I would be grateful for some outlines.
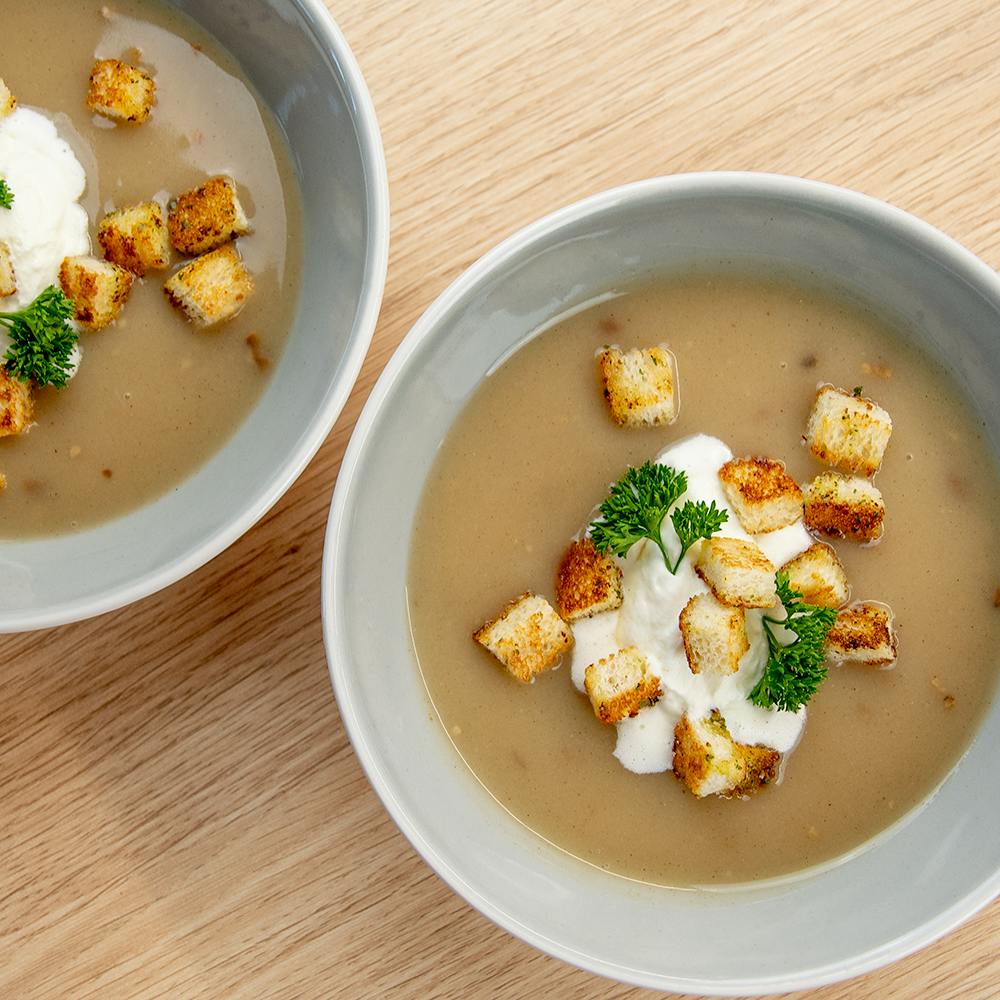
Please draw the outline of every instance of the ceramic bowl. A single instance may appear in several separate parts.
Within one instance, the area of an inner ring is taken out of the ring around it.
[[[344,38],[320,0],[177,0],[176,6],[208,30],[237,59],[288,140],[303,200],[303,268],[297,313],[287,346],[260,401],[229,442],[178,489],[130,514],[90,530],[52,538],[0,543],[0,633],[60,625],[116,608],[150,594],[190,573],[228,546],[260,518],[292,484],[324,440],[345,403],[370,344],[381,301],[388,251],[388,196],[385,162],[374,110],[359,69]]]
[[[1000,450],[1000,280],[988,267],[940,232],[897,209],[859,194],[804,180],[754,174],[703,174],[657,179],[608,192],[558,212],[522,230],[471,267],[425,313],[396,352],[366,403],[341,468],[330,515],[323,572],[323,609],[328,660],[340,712],[367,775],[400,829],[441,877],[485,916],[543,951],[604,976],[662,990],[720,995],[760,994],[812,987],[859,974],[899,958],[947,932],[1000,892],[1000,840],[988,832],[1000,828],[1000,798],[991,794],[1000,747],[1000,703],[994,702],[970,751],[928,802],[873,842],[826,870],[739,888],[679,891],[625,880],[577,861],[526,829],[494,801],[454,750],[430,703],[412,650],[405,597],[409,541],[424,480],[442,439],[487,372],[545,321],[619,286],[700,265],[796,273],[879,306],[948,369],[981,417],[994,450]]]

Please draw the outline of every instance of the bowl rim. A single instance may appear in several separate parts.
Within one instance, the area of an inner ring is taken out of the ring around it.
[[[585,955],[523,923],[484,896],[438,852],[419,824],[406,813],[382,767],[378,753],[349,698],[337,616],[337,566],[345,547],[339,543],[355,475],[364,457],[368,438],[388,397],[407,368],[411,358],[450,310],[508,259],[591,215],[643,198],[721,193],[758,197],[775,196],[804,200],[820,207],[840,208],[921,243],[930,243],[941,256],[950,260],[975,287],[987,286],[995,299],[1000,301],[1000,275],[952,237],[906,211],[870,195],[821,181],[767,172],[743,171],[699,171],[649,178],[601,191],[551,212],[514,232],[480,257],[447,286],[411,327],[386,364],[362,409],[344,455],[331,500],[321,570],[322,621],[328,668],[339,712],[362,769],[394,822],[416,851],[447,885],[480,913],[511,934],[543,952],[589,972],[635,986],[715,996],[749,996],[816,988],[874,971],[933,943],[968,919],[1000,894],[1000,870],[926,922],[886,944],[868,950],[847,961],[839,961],[788,975],[756,975],[736,981],[684,980],[611,963]]]
[[[152,595],[186,577],[221,553],[254,526],[293,485],[326,439],[351,394],[372,341],[380,310],[387,276],[390,229],[388,176],[384,150],[374,105],[358,63],[346,39],[323,0],[294,0],[323,50],[340,68],[355,111],[355,122],[366,184],[366,210],[370,235],[364,261],[362,293],[355,314],[352,336],[342,361],[342,376],[330,386],[310,425],[293,444],[282,464],[274,471],[267,485],[206,539],[175,558],[133,580],[110,587],[103,592],[45,607],[11,611],[8,622],[0,623],[0,632],[26,632],[69,624],[118,609]]]

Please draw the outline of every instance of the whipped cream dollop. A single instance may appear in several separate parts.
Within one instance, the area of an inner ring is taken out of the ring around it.
[[[12,114],[0,120],[0,172],[14,195],[12,208],[0,210],[0,237],[10,251],[17,282],[17,292],[3,302],[4,311],[24,308],[47,286],[57,282],[60,265],[64,257],[89,253],[90,247],[88,215],[79,202],[86,188],[86,172],[67,142],[60,137],[54,124],[41,113],[19,106]]]
[[[793,749],[805,723],[805,708],[792,712],[761,708],[746,699],[768,663],[768,646],[761,622],[764,610],[748,609],[745,616],[749,648],[734,675],[693,674],[688,664],[678,623],[680,612],[692,596],[709,590],[692,568],[698,547],[692,547],[674,575],[666,567],[661,553],[651,542],[641,541],[621,561],[624,599],[621,607],[575,623],[571,667],[573,683],[583,693],[586,666],[623,648],[634,645],[645,655],[651,671],[661,679],[664,695],[657,703],[618,723],[615,756],[627,769],[641,774],[672,770],[674,727],[683,715],[701,719],[717,708],[736,742],[769,746],[783,753]],[[654,461],[686,472],[688,487],[679,502],[689,499],[728,507],[717,470],[734,456],[722,440],[697,434],[665,449]],[[767,534],[750,536],[732,513],[717,536],[753,540],[777,568],[803,551],[813,542],[801,521]],[[675,545],[668,518],[664,523],[664,538],[668,548]]]

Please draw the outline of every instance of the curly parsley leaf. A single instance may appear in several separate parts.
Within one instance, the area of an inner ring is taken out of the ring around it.
[[[9,209],[12,207],[14,196],[7,183],[3,178],[0,178],[0,208]]]
[[[601,518],[590,525],[590,536],[598,551],[624,557],[635,543],[643,539],[648,539],[658,546],[668,567],[672,565],[661,538],[661,526],[670,508],[687,489],[686,473],[664,465],[648,462],[637,468],[631,467],[611,489],[610,494],[600,507]]]
[[[601,518],[590,525],[590,535],[597,551],[624,557],[635,543],[644,539],[652,541],[662,553],[667,569],[675,575],[688,549],[699,539],[711,537],[728,518],[728,512],[702,502],[689,501],[671,513],[671,521],[680,543],[680,551],[675,559],[671,559],[662,540],[662,525],[670,509],[687,490],[686,473],[658,463],[647,462],[639,468],[629,468],[600,507]]]
[[[671,521],[681,545],[679,554],[671,571],[675,573],[688,550],[697,540],[710,538],[721,529],[722,525],[728,521],[728,510],[717,508],[714,499],[709,506],[703,501],[689,501],[671,513]]]
[[[787,615],[783,621],[764,615],[762,621],[769,648],[768,662],[760,679],[748,696],[750,702],[765,708],[772,707],[788,711],[796,711],[809,701],[827,675],[825,660],[825,640],[837,617],[836,609],[818,607],[801,601],[802,594],[792,589],[787,574],[779,571],[776,576],[777,593]],[[790,644],[783,644],[775,633],[775,626],[790,632],[796,637]]]
[[[57,387],[63,387],[72,371],[71,356],[79,334],[68,322],[74,315],[74,306],[58,287],[53,285],[42,291],[26,309],[14,312],[0,314],[0,325],[8,328],[10,346],[3,358],[5,370],[22,381],[33,381],[40,386],[51,384]]]

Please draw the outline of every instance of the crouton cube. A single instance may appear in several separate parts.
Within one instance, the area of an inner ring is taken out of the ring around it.
[[[832,546],[817,541],[803,552],[783,565],[780,570],[788,575],[791,589],[802,594],[803,602],[819,607],[838,608],[846,604],[850,595],[850,586],[843,566]]]
[[[678,411],[678,396],[676,386],[676,368],[674,356],[664,345],[624,351],[616,347],[607,347],[599,354],[599,364],[604,386],[604,394],[615,422],[622,426],[632,427],[670,424],[676,419]]]
[[[108,213],[100,223],[97,236],[106,259],[141,277],[151,270],[165,269],[169,264],[170,242],[161,206],[154,202],[147,202]]]
[[[869,480],[834,472],[819,474],[805,489],[804,522],[809,529],[834,537],[841,537],[861,542],[873,542],[880,538],[883,532],[885,508],[881,493]]]
[[[680,612],[679,625],[690,670],[695,674],[703,672],[724,675],[738,672],[741,659],[749,648],[745,625],[745,613],[742,607],[732,607],[721,604],[710,594],[703,593],[694,595]]]
[[[0,240],[0,298],[7,297],[15,294],[17,289],[15,273],[8,244]]]
[[[894,632],[892,611],[888,606],[873,602],[861,602],[839,611],[835,624],[827,634],[826,649],[828,657],[835,662],[850,661],[875,666],[885,666],[894,662],[897,654],[897,640]]]
[[[621,570],[611,556],[598,553],[590,537],[571,543],[564,555],[557,572],[556,589],[556,601],[560,614],[564,620],[571,622],[620,607],[622,602]]]
[[[497,617],[483,625],[473,634],[473,638],[503,663],[514,677],[524,683],[531,682],[536,674],[557,664],[563,653],[571,647],[573,640],[570,629],[543,597],[526,592],[507,604]]]
[[[699,797],[717,794],[727,797],[740,797],[758,791],[777,777],[781,755],[771,748],[736,743],[732,738],[721,715],[714,710],[708,718],[694,719],[685,714],[675,727],[673,751],[673,770],[676,777],[692,792]]]
[[[755,543],[727,537],[713,537],[703,542],[695,562],[695,571],[709,587],[717,600],[726,605],[745,608],[772,607],[778,603],[775,580],[775,567]]]
[[[184,312],[197,326],[206,327],[228,320],[239,312],[254,289],[252,278],[243,263],[234,243],[230,243],[199,257],[180,268],[165,283],[164,292],[173,305]]]
[[[770,532],[794,523],[802,518],[802,494],[798,485],[786,471],[782,462],[766,458],[754,457],[729,461],[721,467],[718,474],[729,504],[743,528],[750,534],[760,534]]]
[[[178,196],[169,206],[168,224],[171,241],[178,251],[193,256],[209,251],[252,230],[237,194],[236,184],[231,177],[221,175],[209,178],[199,187]]]
[[[0,77],[0,119],[9,115],[16,109],[17,103],[16,99],[5,83]]]
[[[148,119],[155,101],[155,82],[147,73],[122,61],[114,59],[103,59],[95,62],[91,72],[86,103],[89,110],[114,121],[141,123]]]
[[[130,272],[114,263],[87,256],[64,258],[60,267],[59,278],[63,292],[72,301],[75,308],[75,319],[87,330],[94,331],[104,328],[116,319],[128,297],[134,280]]]
[[[584,681],[585,689],[598,719],[605,724],[614,724],[625,718],[635,716],[641,708],[656,701],[663,694],[660,679],[650,672],[646,657],[634,646],[623,649],[586,667]]]
[[[819,460],[857,475],[871,477],[879,470],[892,430],[892,422],[889,413],[871,400],[827,384],[819,388],[807,423],[806,440],[811,453]]]
[[[30,383],[21,381],[7,372],[4,367],[0,365],[0,437],[20,434],[26,431],[31,425],[33,417],[33,404]]]

